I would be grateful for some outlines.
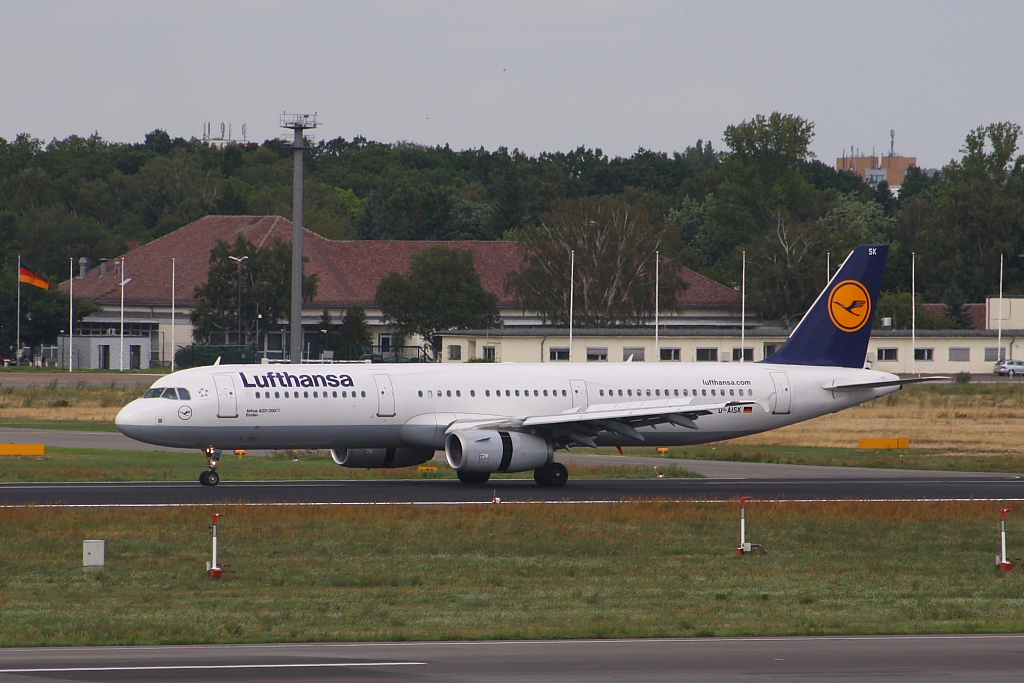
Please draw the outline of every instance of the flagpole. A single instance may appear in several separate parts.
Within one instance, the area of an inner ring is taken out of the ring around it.
[[[573,318],[574,296],[574,250],[571,250],[570,290],[569,321],[569,355],[568,362],[572,363],[573,343]]]
[[[21,258],[19,253],[18,258],[18,265],[16,274],[17,290],[17,314],[15,362],[15,366],[20,365],[20,353],[21,349],[20,332],[20,304],[21,298],[20,294],[21,274]]]
[[[742,273],[741,278],[742,282],[741,289],[741,350],[739,362],[743,364],[745,353],[745,306],[746,300],[745,277],[746,268],[745,251],[742,251]]]
[[[912,339],[911,356],[911,374],[916,373],[916,253],[912,252],[912,264],[911,273],[912,277],[911,286]]]
[[[74,261],[73,257],[69,258],[70,264],[69,309],[69,340],[68,344],[69,356],[69,372],[73,372],[73,327],[74,323],[73,304]]]
[[[120,276],[122,279],[120,285],[121,304],[120,309],[120,339],[119,362],[119,372],[123,372],[123,357],[124,335],[124,331],[123,327],[124,323],[124,298],[125,294],[124,290],[126,282],[124,266],[124,261],[123,257],[121,261]]]
[[[659,295],[660,273],[660,252],[656,250],[656,277],[655,300],[655,361],[660,363],[659,334]]]
[[[175,371],[175,338],[176,316],[176,300],[175,283],[176,271],[175,258],[172,258],[172,290],[171,295],[172,301],[171,340],[171,372]]]

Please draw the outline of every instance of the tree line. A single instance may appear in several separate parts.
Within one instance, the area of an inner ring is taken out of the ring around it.
[[[747,252],[749,303],[765,318],[793,322],[823,285],[829,258],[834,270],[851,246],[868,241],[892,244],[884,291],[894,296],[909,292],[911,253],[917,253],[917,287],[924,301],[948,303],[953,311],[998,291],[998,254],[1005,254],[1005,292],[1024,294],[1024,158],[1019,153],[1020,125],[1003,121],[969,130],[960,153],[933,176],[911,167],[897,198],[884,183],[871,188],[852,172],[836,170],[810,153],[815,124],[798,116],[778,112],[726,126],[720,147],[702,139],[672,154],[643,149],[628,157],[610,157],[597,147],[531,155],[501,147],[494,151],[340,138],[318,142],[308,154],[306,170],[306,227],[331,239],[521,240],[531,256],[522,269],[531,276],[511,284],[517,296],[556,323],[565,317],[557,286],[542,279],[564,277],[559,262],[575,249],[593,286],[583,313],[599,324],[629,324],[644,320],[653,303],[649,251],[659,250],[666,263],[684,265],[729,286],[738,286],[742,253]],[[95,135],[44,142],[25,134],[0,142],[0,276],[6,281],[18,253],[32,269],[56,281],[66,278],[69,259],[111,257],[123,252],[129,241],[151,241],[207,214],[291,214],[291,151],[281,140],[214,147],[198,139],[173,138],[156,129],[139,144],[109,142]],[[634,288],[626,291],[624,282],[601,281],[607,267],[626,260]],[[636,239],[620,243],[631,255],[617,252],[611,229],[632,230]],[[959,324],[955,314],[932,324]]]

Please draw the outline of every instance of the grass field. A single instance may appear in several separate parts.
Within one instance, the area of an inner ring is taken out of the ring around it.
[[[0,456],[0,482],[107,481],[194,481],[205,467],[206,459],[200,453],[185,453],[66,448],[48,448],[46,456]],[[280,451],[270,457],[224,455],[220,472],[223,479],[237,481],[302,480],[405,479],[415,478],[454,479],[457,475],[446,464],[436,463],[437,471],[419,471],[417,467],[366,470],[338,467],[326,452]],[[625,466],[590,466],[568,465],[571,478],[656,478],[659,472],[671,478],[700,476],[668,462],[657,471],[651,467]],[[533,478],[532,471],[509,474],[495,474],[494,478]]]
[[[213,582],[203,572],[209,553],[209,508],[118,510],[0,509],[0,646],[217,642],[518,638],[586,638],[812,634],[1018,632],[1024,630],[1024,575],[997,573],[998,505],[991,503],[875,503],[751,504],[748,508],[749,537],[769,549],[770,556],[734,557],[739,518],[737,504],[654,503],[602,505],[489,505],[466,507],[225,507],[220,529],[221,559],[238,573],[234,581]],[[107,570],[86,575],[80,567],[83,539],[107,540]],[[1011,515],[1011,555],[1021,555],[1021,533]]]

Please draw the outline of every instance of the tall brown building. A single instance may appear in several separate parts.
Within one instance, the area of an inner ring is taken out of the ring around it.
[[[876,157],[872,156],[859,156],[847,157],[836,158],[836,169],[841,170],[851,170],[871,185],[875,185],[884,179],[892,189],[897,189],[902,186],[908,168],[917,164],[917,157],[889,156]]]

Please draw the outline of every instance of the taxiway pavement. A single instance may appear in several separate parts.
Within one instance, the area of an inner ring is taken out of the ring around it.
[[[512,682],[599,683],[625,681],[698,681],[710,683],[761,680],[829,680],[913,683],[942,680],[981,682],[1015,680],[1024,666],[1024,634],[958,635],[598,640],[284,644],[37,648],[6,648],[0,657],[0,683],[27,681],[154,681],[174,683],[202,680],[235,681],[391,681]]]

